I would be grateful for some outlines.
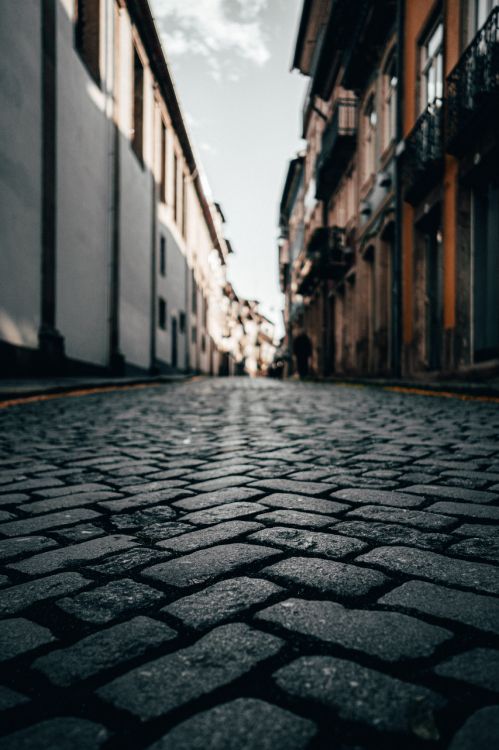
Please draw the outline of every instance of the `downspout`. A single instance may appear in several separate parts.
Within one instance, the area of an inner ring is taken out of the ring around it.
[[[401,160],[404,151],[403,130],[404,95],[404,34],[405,0],[398,0],[397,7],[397,50],[396,54],[397,66],[397,100],[396,123],[396,138],[397,146],[395,154],[395,243],[393,259],[392,304],[392,372],[395,377],[400,377],[402,352],[401,341],[402,293],[401,275],[403,244],[403,203],[401,177]]]
[[[156,165],[155,161],[156,151],[155,147],[156,143],[156,126],[157,103],[154,99],[153,106],[152,136],[151,171],[151,294],[150,317],[150,374],[154,375],[159,372],[156,360],[156,327],[157,279],[156,275],[157,261],[157,200]],[[155,90],[158,85],[154,85]]]
[[[124,374],[125,360],[120,350],[119,335],[120,318],[119,314],[120,292],[120,239],[121,201],[120,184],[121,178],[119,112],[119,98],[118,94],[120,53],[119,41],[120,7],[115,5],[113,41],[112,49],[114,50],[114,67],[112,84],[113,90],[112,135],[112,211],[111,244],[110,295],[110,308],[109,349],[110,353],[109,366],[112,373],[117,375]]]

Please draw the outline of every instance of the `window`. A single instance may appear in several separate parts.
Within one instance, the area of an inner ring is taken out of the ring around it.
[[[433,26],[431,31],[421,45],[420,56],[420,112],[422,112],[429,106],[442,98],[443,88],[443,25],[440,19],[437,24]]]
[[[176,153],[174,151],[174,157],[173,170],[174,174],[173,195],[173,201],[174,221],[178,224],[178,158]]]
[[[193,270],[191,273],[191,307],[192,313],[197,314],[197,287]]]
[[[160,329],[166,330],[167,326],[167,303],[163,298],[159,298],[158,311],[158,324]]]
[[[397,90],[396,59],[395,53],[392,53],[385,68],[383,78],[383,90],[384,94],[383,107],[383,149],[386,149],[396,137],[396,116],[397,100],[396,102]]]
[[[374,95],[371,95],[368,100],[364,109],[363,118],[363,180],[364,182],[375,172],[375,158],[376,138],[377,116]]]
[[[179,327],[180,333],[184,334],[186,329],[186,314],[184,311],[180,311],[179,314]]]
[[[470,5],[471,18],[470,19],[470,31],[471,29],[470,41],[472,39],[485,23],[490,13],[497,3],[496,0],[471,0]]]
[[[160,238],[160,255],[159,259],[160,273],[161,276],[166,276],[166,239],[163,235]]]
[[[161,161],[160,168],[160,200],[164,203],[166,203],[167,197],[167,170],[166,166],[167,140],[167,130],[163,119],[161,122],[161,133],[160,156]]]
[[[203,302],[203,327],[205,328],[207,327],[208,313],[208,303],[207,298],[203,296],[202,300]]]
[[[191,341],[194,345],[196,343],[197,339],[197,328],[196,326],[192,326],[191,333]]]
[[[204,333],[203,332],[201,339],[201,349],[203,353],[206,351],[206,338]]]
[[[75,47],[93,79],[100,84],[100,0],[75,0]]]
[[[144,74],[143,67],[140,58],[136,49],[134,47],[133,56],[133,77],[132,120],[132,147],[139,159],[142,160],[143,154],[143,102]]]

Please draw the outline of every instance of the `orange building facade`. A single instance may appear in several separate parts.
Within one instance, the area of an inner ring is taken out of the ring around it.
[[[304,149],[290,164],[281,202],[280,279],[285,298],[286,337],[291,352],[294,333],[305,328],[313,346],[312,369],[318,374],[433,377],[499,371],[499,205],[498,194],[499,6],[491,0],[387,0],[375,3],[358,0],[353,4],[344,0],[304,0],[293,65],[310,79],[303,110]]]

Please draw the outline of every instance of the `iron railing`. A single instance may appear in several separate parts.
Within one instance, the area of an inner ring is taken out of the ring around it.
[[[447,150],[452,153],[458,153],[462,147],[466,147],[470,128],[487,109],[490,104],[498,105],[499,91],[499,6],[495,6],[487,20],[465,51],[454,69],[447,78],[447,108],[448,114],[446,140]]]
[[[443,100],[435,98],[427,107],[418,119],[414,127],[406,140],[402,176],[406,200],[412,203],[416,202],[435,180],[443,163],[444,150],[443,145]]]
[[[341,98],[336,101],[331,119],[323,133],[320,153],[317,158],[316,167],[317,199],[324,199],[330,195],[336,186],[349,159],[354,149],[357,130],[357,102],[352,99]]]
[[[300,280],[299,291],[305,294],[313,289],[320,281],[331,280],[339,280],[351,265],[352,255],[346,245],[345,238],[345,229],[336,226],[331,227],[324,227],[316,229],[307,245],[306,252],[307,259],[310,261],[306,275]]]

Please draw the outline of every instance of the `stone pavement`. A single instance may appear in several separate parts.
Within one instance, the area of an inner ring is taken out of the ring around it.
[[[204,379],[192,382],[21,405],[0,411],[0,556],[4,566],[0,580],[0,750],[86,750],[120,748],[163,750],[369,750],[409,748],[488,750],[499,747],[499,414],[496,404],[397,394],[374,389],[291,382]]]

